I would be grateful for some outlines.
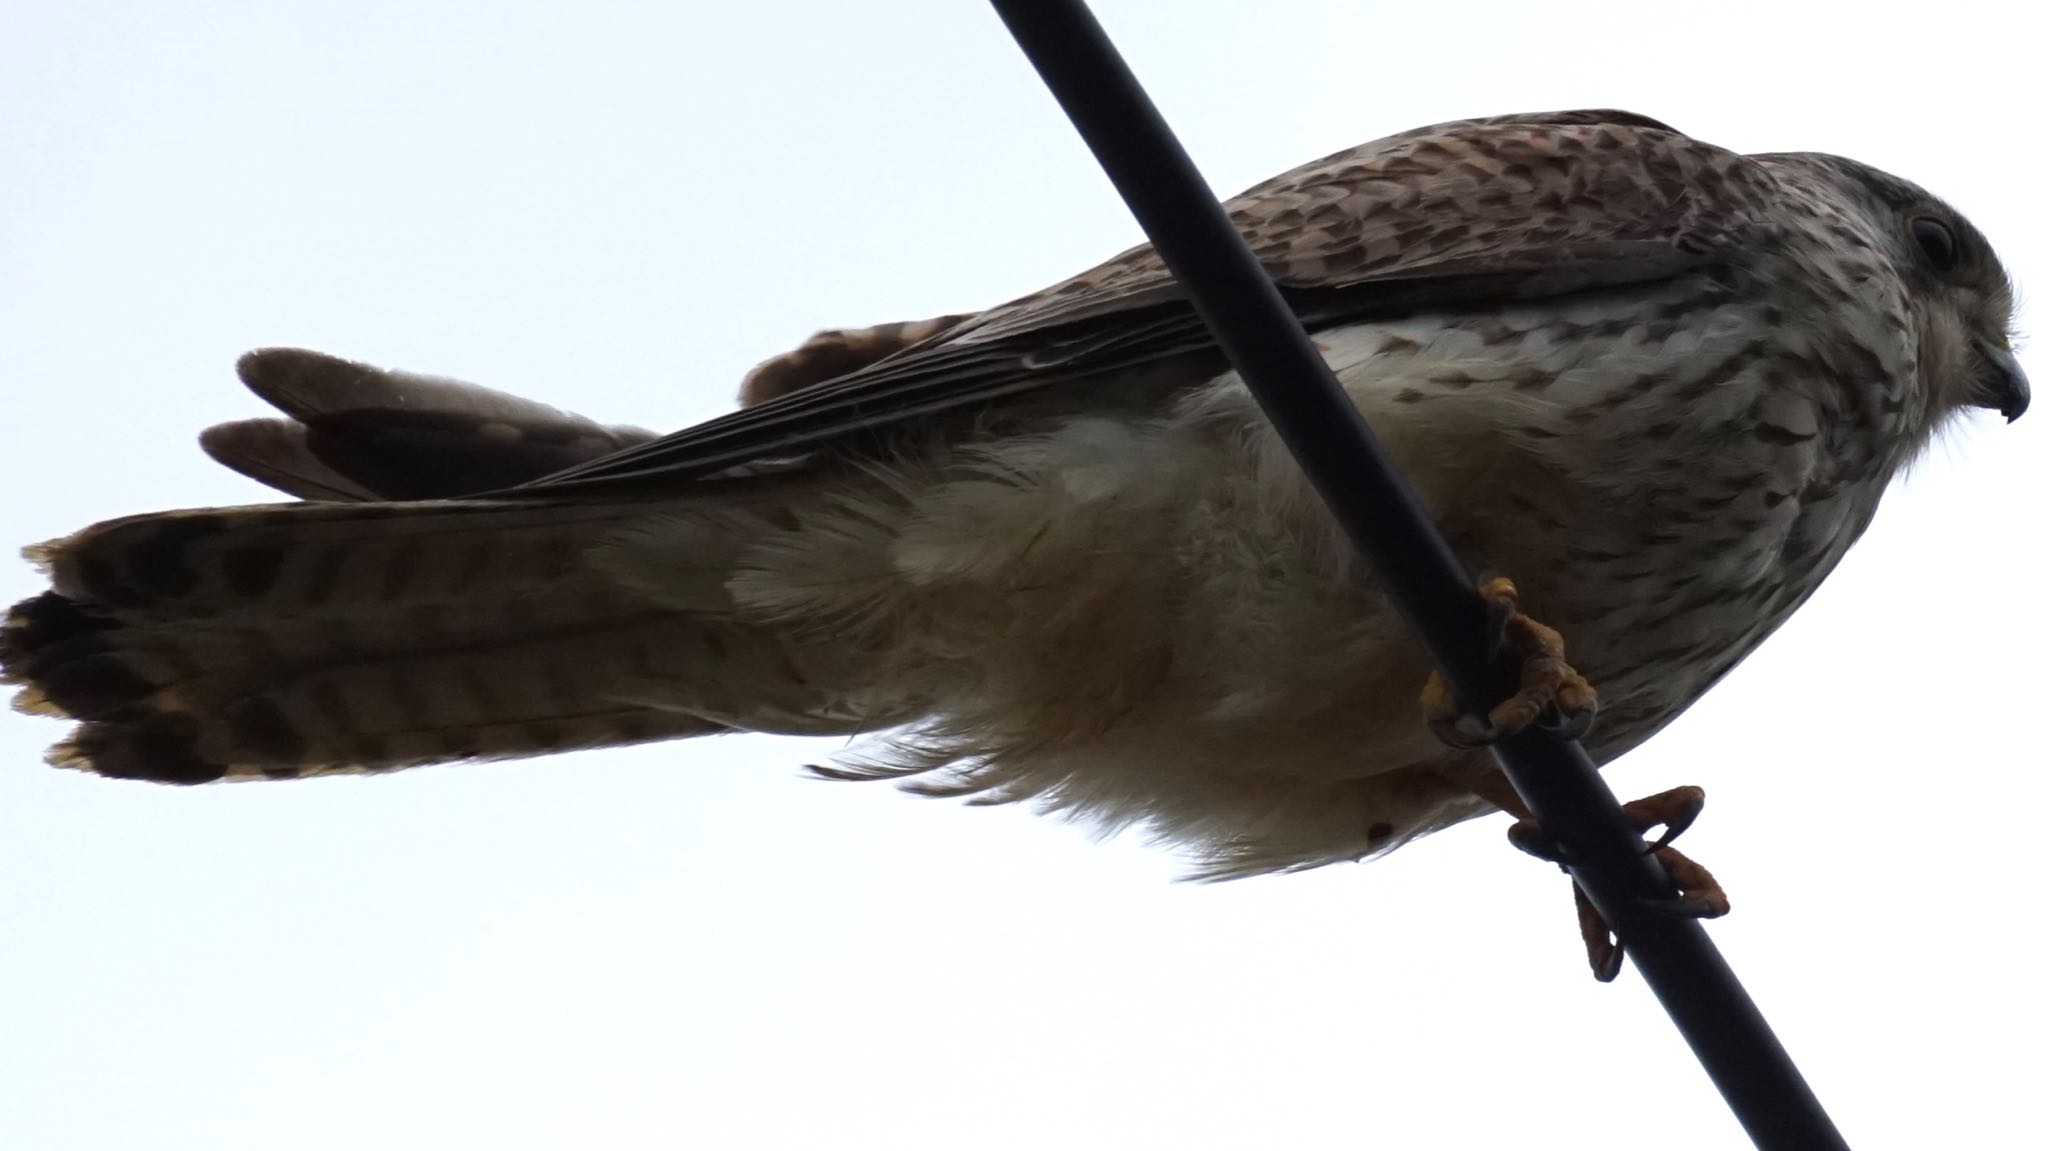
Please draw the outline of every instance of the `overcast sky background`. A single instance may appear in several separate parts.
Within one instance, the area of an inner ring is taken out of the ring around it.
[[[1217,886],[1177,885],[1170,855],[1031,816],[801,778],[820,747],[757,736],[365,779],[172,790],[57,773],[37,763],[58,724],[0,714],[0,1146],[27,1149],[1267,1147],[1739,1147],[1745,1141],[1633,970],[1607,988],[1587,977],[1565,878],[1508,848],[1499,817],[1455,829],[1370,865]],[[490,383],[614,421],[673,427],[723,411],[744,369],[816,330],[975,308],[1040,287],[1135,242],[1137,229],[985,4],[973,2],[107,4],[10,4],[0,51],[0,544],[25,544],[132,511],[268,498],[196,451],[197,428],[259,410],[230,374],[243,349],[287,343]],[[1737,911],[1711,929],[1857,1148],[2015,1146],[2037,1136],[2044,1065],[2039,831],[2048,796],[2039,749],[2048,411],[2010,428],[1976,417],[1893,494],[1868,537],[1809,606],[1706,701],[1607,775],[1624,798],[1694,781],[1712,797],[1685,847],[1727,883]],[[1970,213],[2037,297],[2048,271],[2040,192],[2041,40],[2009,6],[1560,6],[1102,0],[1101,15],[1220,192],[1369,137],[1458,116],[1585,106],[1629,107],[1738,150],[1835,150],[1919,180]],[[27,565],[4,561],[0,602],[39,590]]]

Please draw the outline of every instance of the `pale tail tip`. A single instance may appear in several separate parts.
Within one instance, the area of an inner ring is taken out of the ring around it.
[[[32,686],[25,686],[17,692],[11,702],[12,710],[22,714],[56,718],[67,718],[66,713],[49,699],[41,690]]]
[[[52,746],[44,753],[44,763],[51,767],[93,773],[97,773],[89,757],[70,740]]]
[[[28,545],[21,549],[22,558],[36,569],[38,573],[47,576],[51,573],[58,551],[66,541],[65,539],[54,539],[40,543]]]

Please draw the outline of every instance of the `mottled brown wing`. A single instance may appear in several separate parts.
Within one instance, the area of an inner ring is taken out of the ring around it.
[[[211,427],[201,435],[201,446],[220,463],[270,486],[305,499],[321,501],[410,500],[452,497],[516,485],[657,438],[639,428],[609,426],[536,402],[456,380],[377,368],[301,349],[273,348],[247,353],[236,367],[246,386],[290,418],[236,421]]]
[[[1246,239],[1310,328],[1425,308],[1464,308],[1658,280],[1742,252],[1765,226],[1773,179],[1747,158],[1691,139],[1651,119],[1616,111],[1579,111],[1460,121],[1407,132],[1323,158],[1260,184],[1225,205]],[[1057,384],[1105,376],[1214,346],[1154,249],[1142,245],[1060,284],[982,313],[927,340],[837,378],[541,479],[523,491],[684,480],[760,460],[794,458],[841,437]]]

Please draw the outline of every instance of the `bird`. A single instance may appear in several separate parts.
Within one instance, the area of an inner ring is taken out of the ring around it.
[[[1551,679],[1512,716],[1461,716],[1430,677],[1429,658],[1292,460],[1156,251],[1142,244],[1048,288],[984,310],[818,335],[746,376],[737,411],[671,434],[614,426],[471,384],[281,347],[247,354],[240,379],[281,414],[206,429],[204,451],[298,502],[165,511],[109,520],[26,551],[51,586],[6,613],[0,667],[20,710],[74,721],[49,762],[112,777],[182,784],[365,773],[737,732],[856,737],[817,773],[983,803],[1025,803],[1111,831],[1136,828],[1182,853],[1202,880],[1291,871],[1380,856],[1435,830],[1519,804],[1482,745],[1502,727],[1570,711],[1602,765],[1642,744],[1699,698],[1805,602],[1867,527],[1890,480],[1969,409],[2020,416],[2030,391],[2012,347],[2014,289],[1984,235],[1917,184],[1819,152],[1741,155],[1629,111],[1579,110],[1455,120],[1393,135],[1296,167],[1225,202],[1232,220],[1467,567]],[[1704,793],[1680,787],[1632,813],[1679,831]]]

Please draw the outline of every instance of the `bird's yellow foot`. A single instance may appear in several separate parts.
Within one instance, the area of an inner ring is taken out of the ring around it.
[[[1422,703],[1432,731],[1446,743],[1464,750],[1484,746],[1518,733],[1544,718],[1567,738],[1578,738],[1589,728],[1598,706],[1596,692],[1566,661],[1562,636],[1555,630],[1519,612],[1515,585],[1507,578],[1495,577],[1483,580],[1479,590],[1505,642],[1521,657],[1517,691],[1482,718],[1462,710],[1439,673],[1432,673],[1423,690]]]
[[[1709,871],[1668,844],[1697,818],[1704,805],[1704,790],[1687,785],[1622,805],[1622,810],[1639,833],[1661,826],[1665,832],[1644,847],[1659,860],[1679,894],[1673,899],[1654,902],[1656,911],[1692,918],[1717,918],[1729,912],[1731,904],[1723,888]],[[1575,883],[1573,887],[1581,933],[1595,978],[1605,983],[1618,975],[1624,953],[1623,942],[1590,902],[1583,889]],[[1526,852],[1562,865],[1572,860],[1526,816],[1508,830],[1510,842]]]

